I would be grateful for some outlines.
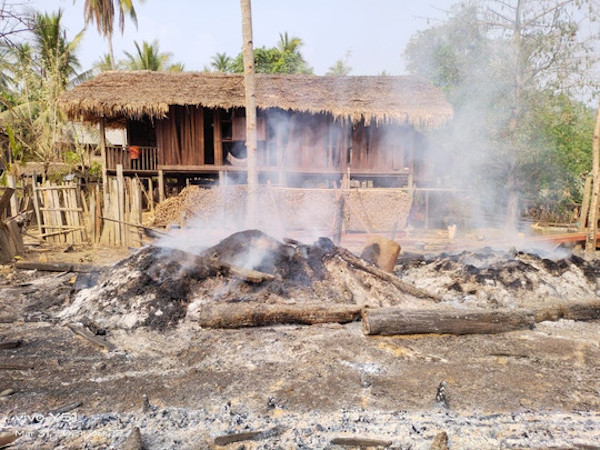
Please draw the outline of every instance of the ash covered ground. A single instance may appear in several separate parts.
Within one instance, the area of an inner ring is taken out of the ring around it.
[[[251,440],[232,443],[222,448],[353,448],[336,444],[338,438],[372,438],[392,449],[429,449],[439,432],[447,432],[449,448],[472,449],[499,448],[596,448],[600,440],[599,339],[600,323],[565,320],[538,323],[533,329],[490,335],[364,336],[359,323],[303,325],[290,324],[238,329],[206,329],[197,324],[197,312],[220,301],[233,307],[249,303],[282,304],[314,302],[348,305],[427,307],[434,302],[405,295],[363,271],[346,265],[326,241],[314,246],[279,242],[259,234],[230,246],[233,241],[206,251],[180,252],[150,246],[107,269],[97,286],[74,293],[72,273],[44,276],[22,271],[1,289],[0,343],[19,340],[18,346],[1,350],[0,433],[15,433],[14,448],[122,448],[135,426],[140,430],[144,449],[217,448],[218,438],[245,432],[260,432]],[[401,257],[394,273],[399,279],[442,297],[441,303],[447,307],[530,308],[550,303],[598,299],[598,265],[567,254],[557,258],[531,252],[495,252],[487,250],[426,256]],[[231,265],[274,275],[272,281],[250,283],[232,275]],[[80,337],[67,327],[82,321],[95,336],[113,345],[110,351]],[[236,258],[255,245],[269,253],[271,259]]]

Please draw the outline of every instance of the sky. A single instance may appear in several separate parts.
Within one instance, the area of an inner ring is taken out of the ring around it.
[[[316,74],[323,74],[339,59],[347,59],[347,64],[352,67],[351,75],[375,75],[384,71],[394,75],[406,74],[402,53],[411,36],[419,30],[425,29],[445,17],[445,13],[456,0],[253,0],[252,6],[254,45],[272,47],[278,43],[279,34],[287,31],[290,37],[300,37],[304,43],[300,50],[307,62],[313,67]],[[240,0],[146,0],[142,3],[134,0],[138,17],[138,29],[130,20],[126,21],[124,35],[116,30],[113,40],[115,59],[122,59],[124,50],[134,54],[134,40],[138,42],[158,40],[161,51],[173,53],[172,63],[183,62],[186,70],[202,70],[218,51],[235,57],[242,49]],[[84,28],[83,13],[83,0],[14,0],[28,7],[50,12],[63,9],[63,21],[68,37],[72,37]],[[95,26],[90,25],[83,38],[78,55],[83,69],[89,69],[108,49],[107,43],[97,32]]]

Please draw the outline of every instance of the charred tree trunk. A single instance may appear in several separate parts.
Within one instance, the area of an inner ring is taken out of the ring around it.
[[[246,137],[247,159],[247,183],[248,189],[246,219],[246,227],[253,228],[257,222],[257,191],[258,187],[257,162],[256,150],[257,146],[256,121],[256,104],[255,81],[252,27],[251,6],[251,0],[241,0],[243,48],[244,75],[246,106]]]
[[[198,322],[200,326],[210,328],[236,328],[265,326],[277,324],[306,324],[329,323],[347,323],[356,320],[360,317],[361,306],[355,305],[336,305],[326,306],[319,304],[286,305],[282,304],[241,303],[233,304],[217,304],[204,307],[200,312]]]

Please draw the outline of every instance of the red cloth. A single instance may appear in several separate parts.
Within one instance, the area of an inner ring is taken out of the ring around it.
[[[130,159],[139,159],[140,155],[140,147],[138,146],[129,146],[129,151]]]

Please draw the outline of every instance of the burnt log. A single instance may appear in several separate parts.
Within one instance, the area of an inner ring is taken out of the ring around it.
[[[335,305],[325,306],[321,304],[307,304],[297,305],[275,304],[245,303],[232,303],[228,304],[216,304],[203,307],[200,312],[198,322],[202,327],[211,328],[236,328],[266,326],[277,324],[301,324],[336,323],[348,323],[356,320],[360,317],[361,307],[357,305]]]
[[[392,445],[392,441],[388,440],[373,439],[369,438],[355,437],[336,437],[331,440],[330,444],[333,445],[351,447],[355,448],[356,447],[364,448],[367,447],[389,447]]]
[[[534,311],[536,322],[549,321],[556,321],[560,319],[575,320],[583,321],[588,320],[595,320],[600,319],[600,301],[593,301],[591,302],[584,302],[560,304],[536,309]]]
[[[490,334],[532,328],[535,323],[535,316],[533,312],[526,310],[510,310],[492,311],[472,309],[468,310],[446,309],[418,310],[411,310],[401,307],[387,307],[389,308],[365,309],[362,313],[362,323],[363,333],[369,335],[429,334],[427,333],[460,335],[469,334]]]
[[[441,297],[416,287],[400,280],[395,276],[371,264],[356,256],[346,249],[338,248],[337,253],[343,260],[354,267],[377,277],[392,284],[400,291],[415,297],[417,298],[430,299],[439,302]]]
[[[33,270],[55,272],[83,272],[85,273],[101,271],[104,267],[86,264],[79,264],[56,262],[51,262],[19,261],[15,263],[15,268],[23,270]]]

